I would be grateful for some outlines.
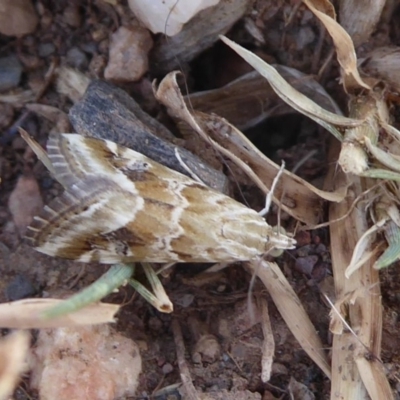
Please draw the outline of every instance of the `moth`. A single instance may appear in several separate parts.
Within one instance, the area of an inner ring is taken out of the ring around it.
[[[295,247],[295,240],[275,230],[256,212],[231,198],[162,165],[137,152],[110,141],[85,137],[77,134],[51,134],[47,144],[47,150],[54,177],[64,186],[65,191],[44,208],[28,228],[26,239],[37,250],[48,255],[81,261],[109,264],[142,261],[159,263],[182,262],[230,262],[251,260],[273,249],[290,249]]]

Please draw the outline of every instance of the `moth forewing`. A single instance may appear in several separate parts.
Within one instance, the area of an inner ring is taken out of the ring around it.
[[[56,177],[65,185],[65,192],[46,206],[28,229],[27,238],[37,250],[50,255],[73,259],[84,262],[112,263],[141,261],[154,262],[225,262],[249,260],[262,255],[271,248],[287,249],[294,248],[295,240],[283,234],[275,232],[257,212],[244,206],[238,202],[152,160],[139,153],[109,141],[84,137],[76,134],[51,135],[48,144],[49,158],[53,164]]]

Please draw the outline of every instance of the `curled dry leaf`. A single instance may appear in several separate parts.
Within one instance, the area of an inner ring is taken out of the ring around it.
[[[369,168],[369,156],[365,149],[365,138],[369,137],[373,144],[378,143],[379,128],[384,127],[388,134],[395,138],[399,138],[399,132],[388,124],[389,117],[387,106],[383,99],[383,92],[378,90],[366,92],[359,96],[354,96],[350,105],[350,118],[342,117],[325,110],[289,85],[278,73],[274,68],[251,52],[243,48],[225,37],[220,38],[239,54],[261,74],[267,79],[276,93],[286,102],[298,111],[312,119],[332,133],[338,140],[343,141],[342,150],[339,159],[339,163],[344,171],[352,174],[373,178],[377,178],[400,181],[400,174],[394,171],[377,168],[373,169]],[[344,139],[337,127],[345,132]]]
[[[0,400],[5,400],[9,399],[13,392],[21,374],[26,370],[26,363],[25,361],[30,343],[30,336],[28,332],[24,331],[17,331],[0,339]]]
[[[329,33],[334,43],[338,61],[342,69],[344,81],[344,85],[347,89],[361,87],[366,89],[370,89],[369,85],[364,82],[361,78],[358,71],[356,54],[352,40],[350,36],[340,25],[335,19],[335,15],[330,12],[330,16],[326,12],[328,7],[330,10],[331,3],[327,0],[303,0],[308,7],[323,24]]]
[[[207,142],[212,144],[216,149],[229,158],[247,174],[264,193],[269,193],[269,189],[280,167],[264,155],[239,131],[225,120],[217,116],[193,111],[189,111],[177,85],[176,78],[177,72],[172,72],[159,85],[155,94],[158,100],[166,106],[172,115],[187,123],[198,134]],[[318,189],[288,171],[284,171],[276,189],[274,201],[280,203],[284,210],[296,218],[310,225],[314,225],[319,221],[322,199],[326,199],[330,201],[340,201],[344,198],[346,191],[346,186],[335,192],[326,192]]]
[[[196,110],[208,113],[214,113],[221,117],[225,118],[233,125],[241,130],[248,129],[269,117],[287,114],[293,112],[292,108],[290,107],[277,96],[268,81],[255,70],[242,76],[221,88],[212,90],[193,93],[184,97],[189,109],[191,107]],[[284,79],[288,81],[293,87],[311,99],[318,104],[322,105],[328,110],[337,114],[341,114],[341,110],[321,85],[313,79],[298,70],[284,66],[276,65],[274,67]]]

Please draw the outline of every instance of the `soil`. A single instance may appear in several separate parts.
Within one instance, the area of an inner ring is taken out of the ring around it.
[[[234,393],[236,398],[289,399],[288,384],[292,378],[301,383],[318,399],[330,399],[330,382],[300,347],[288,329],[261,283],[257,282],[248,294],[252,277],[238,263],[206,279],[199,273],[209,266],[184,264],[172,268],[169,274],[162,278],[163,284],[174,305],[173,314],[160,314],[127,286],[106,298],[108,302],[125,304],[118,316],[117,330],[138,342],[144,363],[136,398],[170,399],[179,397],[177,386],[181,381],[176,352],[176,332],[172,324],[177,322],[182,329],[187,361],[195,389],[214,394],[215,398],[227,398]],[[29,178],[16,196],[20,213],[26,213],[29,220],[33,213],[31,204],[42,198],[45,205],[61,191],[60,185],[56,183],[18,135],[15,127],[22,126],[43,145],[54,124],[15,103],[0,103],[0,159],[1,171],[0,218],[0,302],[29,297],[49,297],[77,291],[85,287],[107,270],[106,266],[61,260],[42,255],[23,243],[24,223],[17,223],[12,217],[9,200],[21,177]],[[46,84],[46,74],[53,62],[62,65],[70,65],[93,78],[102,78],[108,55],[109,36],[121,23],[127,23],[129,11],[121,4],[116,12],[113,6],[100,0],[73,3],[80,21],[79,28],[71,26],[66,19],[65,9],[70,2],[45,0],[37,4],[41,12],[39,26],[35,33],[21,38],[0,36],[1,56],[15,55],[22,61],[23,73],[19,89],[36,88]],[[333,46],[303,5],[295,12],[297,1],[278,2],[276,15],[264,27],[267,42],[256,50],[276,62],[314,75],[330,54]],[[277,260],[307,310],[328,352],[331,344],[329,328],[329,309],[320,292],[333,289],[330,264],[328,229],[322,229],[298,236],[299,248],[285,253]],[[327,168],[325,155],[329,136],[305,118],[294,113],[281,117],[277,117],[249,132],[249,136],[274,160],[284,159],[289,170],[312,149],[317,154],[299,171],[299,175],[313,183],[322,181]],[[384,316],[382,347],[382,360],[389,375],[393,390],[399,392],[400,354],[399,318],[400,310],[400,282],[397,266],[393,266],[381,272],[381,279]],[[241,74],[247,67],[229,51],[217,44],[197,57],[186,69],[190,91],[218,88]],[[257,298],[267,298],[276,347],[272,377],[268,384],[261,381],[260,351],[263,335],[257,314],[259,307]],[[338,66],[332,59],[319,80],[339,105],[345,106],[346,96],[338,80]],[[55,107],[67,113],[72,104],[50,81],[37,102]],[[382,43],[382,35],[387,42],[396,44],[400,37],[389,37],[398,33],[389,25],[379,27],[364,51]],[[249,185],[241,188],[237,198],[256,207],[262,207],[264,199],[257,189]],[[255,41],[244,27],[244,21],[239,21],[228,34],[249,48],[255,48]],[[29,388],[29,376],[26,375],[15,393],[15,399],[35,399],[38,395]],[[144,96],[140,83],[119,85],[137,99]],[[141,101],[155,117],[162,111],[151,96]],[[50,42],[55,48],[48,55],[45,48]],[[322,43],[320,52],[314,52],[317,41]],[[155,77],[148,74],[143,79],[149,82]],[[263,2],[259,1],[256,6],[261,10]],[[255,316],[250,312],[253,306],[256,311]],[[294,221],[287,224],[294,227]]]

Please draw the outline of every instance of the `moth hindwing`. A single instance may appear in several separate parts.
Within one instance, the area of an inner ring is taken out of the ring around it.
[[[294,247],[295,241],[285,235],[276,233],[257,212],[222,194],[181,174],[159,164],[139,153],[110,141],[84,137],[77,134],[59,134],[50,136],[47,147],[55,178],[64,185],[66,191],[47,205],[28,228],[27,239],[39,251],[49,255],[89,262],[111,263],[140,261],[155,262],[228,262],[249,260],[261,255],[272,248],[289,249]]]

